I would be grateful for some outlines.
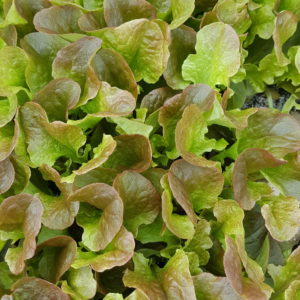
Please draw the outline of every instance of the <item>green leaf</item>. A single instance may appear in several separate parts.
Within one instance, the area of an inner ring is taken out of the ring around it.
[[[259,66],[258,73],[253,75],[259,76],[256,80],[262,79],[261,80],[270,85],[270,84],[274,84],[277,78],[283,76],[287,76],[284,74],[288,71],[288,67],[285,65],[281,65],[278,61],[278,59],[275,51],[274,51],[267,55],[260,61]],[[264,90],[264,87],[261,89]]]
[[[275,25],[275,16],[273,11],[275,4],[275,0],[262,0],[259,4],[249,10],[250,17],[252,22],[252,24],[249,30],[249,34],[245,42],[245,46],[249,46],[253,42],[256,35],[263,39],[269,39],[272,35]]]
[[[298,186],[300,179],[300,163],[298,159],[298,154],[290,154],[285,157],[286,163],[273,168],[266,169],[262,171],[263,175],[269,182],[275,186],[281,191],[283,195],[287,196],[291,196],[297,198],[300,202],[300,192]]]
[[[294,280],[290,285],[288,289],[286,289],[285,294],[285,299],[296,299],[300,297],[300,280]]]
[[[117,176],[118,172],[118,171],[113,169],[100,167],[98,167],[86,173],[81,175],[77,175],[74,180],[74,185],[77,187],[83,187],[89,184],[101,182],[106,183],[110,185],[112,185],[115,177]]]
[[[164,189],[162,196],[162,218],[165,223],[167,228],[176,236],[183,239],[192,239],[195,232],[194,225],[189,216],[185,215],[180,215],[173,212],[174,207],[172,201],[172,193],[169,184],[167,175],[164,175],[161,180],[161,184]]]
[[[253,181],[249,182],[249,176],[267,168],[274,168],[279,166],[285,163],[285,161],[277,159],[269,152],[262,149],[254,148],[250,148],[243,151],[238,157],[234,165],[232,181],[233,185],[234,194],[236,201],[240,204],[243,209],[247,210],[251,210],[254,206],[256,201],[262,197],[261,192],[271,193],[270,188],[266,187],[264,183],[262,183],[263,190],[259,189],[259,185],[254,182]],[[255,195],[255,192],[258,192],[258,195]]]
[[[184,249],[185,252],[193,252],[197,254],[199,260],[199,264],[200,266],[205,265],[208,263],[210,256],[209,257],[209,252],[207,250],[211,248],[213,245],[212,241],[210,237],[210,229],[211,231],[210,224],[204,219],[200,219],[197,224],[195,229],[195,233],[192,239],[187,241],[185,244]]]
[[[218,19],[223,22],[232,26],[236,30],[238,34],[244,33],[251,25],[251,20],[247,8],[248,0],[234,1],[236,0],[219,0],[215,6],[213,12],[215,12]]]
[[[297,28],[298,19],[297,18],[292,12],[288,11],[282,11],[277,15],[276,20],[276,24],[273,36],[275,47],[275,53],[278,61],[280,65],[285,65],[289,64],[289,61],[284,54],[282,50],[282,47],[287,40],[294,34]]]
[[[193,221],[192,212],[194,210],[197,212],[205,208],[212,208],[217,201],[219,195],[223,189],[224,179],[220,170],[216,168],[212,168],[197,166],[190,164],[184,160],[176,160],[171,166],[168,175],[171,190],[176,200],[183,208]]]
[[[124,118],[125,117],[111,117],[110,120],[114,122],[113,123],[117,124],[117,128],[116,130],[121,134],[137,134],[142,135],[148,138],[150,134],[152,131],[153,127],[150,125],[145,124],[137,120]]]
[[[288,258],[285,265],[281,266],[269,265],[268,267],[268,271],[272,278],[274,282],[274,295],[271,297],[274,299],[285,299],[284,294],[292,293],[294,287],[292,286],[296,285],[299,278],[300,272],[300,266],[299,262],[300,256],[300,247],[297,247]]]
[[[11,153],[14,149],[18,140],[20,130],[17,122],[11,121],[4,126],[0,128],[0,161],[1,161],[7,158]]]
[[[39,244],[49,239],[59,236],[64,235],[68,235],[68,234],[67,230],[57,230],[49,229],[48,227],[44,226],[43,225],[38,235],[37,239],[37,243]]]
[[[67,6],[53,6],[42,10],[35,14],[33,21],[35,27],[37,31],[49,34],[58,34],[75,33],[79,33],[81,32],[78,25],[78,20],[82,14],[81,10],[77,7],[71,6],[65,5]]]
[[[178,299],[179,296],[183,300],[196,300],[196,296],[195,292],[192,278],[189,269],[189,261],[187,256],[183,250],[176,250],[175,254],[168,262],[159,275],[160,281],[168,299]],[[180,272],[177,271],[180,270]]]
[[[124,205],[124,226],[136,236],[137,235],[139,226],[143,224],[149,224],[153,222],[159,214],[161,203],[160,196],[150,181],[143,176],[137,173],[133,172],[125,171],[116,177],[114,181],[114,187],[118,192],[123,201]]]
[[[207,84],[213,88],[217,85],[221,85],[228,86],[229,80],[230,77],[236,74],[240,66],[240,54],[239,50],[240,44],[239,39],[233,28],[226,24],[220,22],[216,22],[206,26],[197,33],[196,54],[189,55],[183,64],[182,71],[184,79],[196,83],[202,83]]]
[[[262,270],[256,265],[252,265],[256,262],[250,261],[245,252],[246,257],[241,257],[241,251],[239,248],[241,242],[237,243],[231,238],[228,236],[226,236],[226,250],[224,256],[224,265],[225,273],[231,285],[234,290],[238,295],[247,299],[269,299],[273,289],[262,281],[264,280]],[[241,260],[245,268],[248,268],[247,273],[250,278],[244,277],[242,271],[242,267]],[[252,268],[253,273],[249,272]],[[261,271],[258,274],[257,271],[259,270]]]
[[[299,17],[300,17],[300,3],[296,0],[281,0],[279,4],[278,11],[285,10],[291,11]]]
[[[124,135],[126,134],[115,137],[115,140],[117,143],[116,149],[114,151],[110,156],[103,166],[106,168],[110,168],[115,169],[119,171],[129,170],[138,172],[142,172],[148,169],[151,163],[151,148],[149,140],[145,136],[136,134],[132,135]]]
[[[5,258],[11,272],[16,275],[21,273],[25,266],[25,260],[32,258],[34,256],[36,248],[36,243],[35,239],[41,227],[41,219],[43,212],[43,208],[39,199],[31,195],[25,193],[6,198],[0,205],[0,229],[1,233],[7,233],[7,237],[5,240],[18,237],[16,240],[23,239],[23,243],[21,243],[15,248],[10,248],[7,252]]]
[[[134,110],[136,102],[135,99],[131,93],[125,90],[122,90],[116,87],[112,87],[106,82],[102,81],[101,86],[95,98],[91,100],[81,107],[81,109],[92,116],[100,117],[117,116],[125,116],[130,114]]]
[[[223,239],[226,235],[231,236],[241,235],[242,237],[244,234],[243,222],[244,216],[244,212],[237,202],[233,200],[220,200],[215,204],[213,212],[214,216],[216,217],[221,230],[223,234],[220,237]]]
[[[184,80],[182,76],[182,65],[187,56],[195,52],[196,36],[196,32],[191,28],[183,25],[171,31],[171,43],[169,47],[170,55],[168,62],[167,67],[164,73],[164,77],[166,81],[169,86],[176,90],[183,89],[189,85],[188,81]]]
[[[135,242],[132,234],[122,227],[109,245],[98,254],[93,252],[83,252],[79,251],[75,260],[71,267],[77,269],[89,265],[97,272],[103,272],[107,270],[111,269],[117,266],[121,266],[125,264],[130,260],[134,253]]]
[[[20,14],[16,1],[17,2],[16,0],[11,0],[13,1],[6,1],[7,10],[5,18],[0,24],[0,28],[4,28],[9,25],[22,25],[27,24],[27,20]]]
[[[57,230],[61,230],[66,228],[70,226],[74,222],[74,218],[77,214],[79,209],[79,203],[70,202],[69,198],[73,191],[73,187],[71,184],[63,183],[62,178],[58,172],[53,168],[47,165],[42,165],[39,170],[45,180],[54,184],[59,191],[59,195],[53,195],[52,192],[49,196],[49,192],[48,192],[37,187],[33,184],[31,184],[26,188],[26,192],[33,194],[38,194],[44,208],[44,212],[42,218],[42,223],[46,226],[51,229]]]
[[[46,112],[50,122],[57,121],[67,121],[68,117],[68,110],[72,109],[76,105],[79,100],[80,95],[81,91],[80,86],[74,81],[70,79],[64,78],[54,80],[50,81],[45,87],[35,94],[32,100],[33,101],[40,104]]]
[[[164,20],[169,19],[171,14],[171,0],[149,0],[148,2],[152,4],[157,10],[157,17]]]
[[[134,97],[137,97],[138,93],[137,83],[136,82],[133,73],[124,57],[117,52],[111,49],[100,49],[94,57],[92,62],[92,66],[99,78],[100,79],[108,83],[113,87],[117,87],[124,90],[131,92]]]
[[[26,82],[30,88],[31,92],[36,93],[48,83],[52,80],[52,63],[56,56],[56,53],[62,48],[69,44],[67,41],[57,35],[51,35],[37,32],[33,32],[25,36],[21,42],[21,46],[29,57],[28,65],[25,72]]]
[[[299,63],[300,57],[300,47],[298,46],[294,46],[288,49],[288,57],[291,62],[288,66],[288,70],[287,71],[282,77],[288,80],[291,80],[291,83],[295,86],[299,85],[300,81]]]
[[[62,289],[65,293],[70,295],[72,298],[80,300],[87,299],[91,299],[95,296],[96,292],[97,284],[96,280],[94,278],[93,273],[90,267],[86,266],[78,269],[70,269],[67,279],[67,281],[63,281],[62,285]]]
[[[21,276],[22,275],[18,275],[18,276],[12,274],[9,269],[7,264],[4,262],[0,262],[0,295],[2,295],[5,293],[9,293],[10,290],[12,286]]]
[[[120,229],[123,221],[123,203],[115,189],[104,183],[95,183],[77,190],[73,193],[69,199],[69,201],[78,201],[83,203],[80,208],[79,213],[76,218],[77,222],[84,230],[82,237],[82,241],[84,245],[93,251],[98,251],[104,249],[113,239]]]
[[[141,18],[150,19],[154,19],[156,15],[156,9],[148,2],[144,0],[135,0],[131,1],[121,0],[104,0],[104,15],[107,26],[113,27],[114,26],[118,26],[126,22],[136,19],[143,19]]]
[[[123,296],[121,295],[123,294],[115,293],[108,293],[108,295],[107,293],[103,299],[106,300],[124,300]]]
[[[38,245],[36,253],[40,253],[41,257],[39,261],[38,266],[39,273],[42,278],[47,280],[55,284],[60,278],[70,267],[75,258],[76,254],[76,243],[71,237],[67,236],[58,236],[46,240]]]
[[[204,272],[194,277],[193,276],[193,280],[195,288],[196,295],[198,300],[228,300],[226,299],[235,300],[240,300],[241,298],[236,293],[231,286],[229,280],[225,277],[217,277],[209,273]]]
[[[287,114],[279,113],[278,111],[269,109],[259,109],[256,113],[249,117],[248,122],[248,127],[241,131],[238,136],[238,150],[240,153],[247,148],[261,148],[271,152],[275,156],[279,158],[283,157],[287,154],[296,151],[300,150],[300,126],[297,121]]]
[[[266,237],[263,243],[258,256],[256,257],[256,261],[261,267],[264,273],[266,272],[270,256],[270,244],[269,237],[267,234]]]
[[[13,119],[15,115],[17,110],[18,100],[16,95],[11,95],[4,99],[1,99],[0,102],[0,128],[7,124],[9,122]]]
[[[148,225],[141,225],[139,228],[138,234],[136,238],[136,239],[144,244],[146,244],[152,242],[165,242],[169,246],[178,244],[178,238],[173,235],[168,229],[164,228],[164,222],[163,222],[161,214],[155,219],[155,221],[154,222]]]
[[[73,171],[73,173],[69,176],[63,178],[64,183],[65,182],[73,182],[75,177],[75,176],[79,176],[87,173],[101,166],[109,157],[113,152],[115,150],[116,144],[115,140],[109,135],[105,135],[104,133],[102,140],[102,141],[98,146],[93,149],[93,157],[87,162],[82,164],[79,169]]]
[[[168,47],[169,45],[168,29],[167,24],[161,21],[151,21],[144,19],[137,19],[126,23],[114,28],[106,28],[95,31],[92,34],[102,39],[103,43],[103,48],[111,48],[123,55],[134,73],[136,81],[144,80],[149,83],[155,83],[163,73],[165,69],[169,55]]]
[[[57,300],[69,300],[69,298],[60,288],[55,285],[44,280],[39,278],[29,277],[24,277],[16,282],[13,286],[12,291],[13,298],[23,300],[27,299],[28,297],[31,299],[36,299],[42,295],[45,297],[53,297]]]
[[[85,137],[80,128],[57,121],[49,124],[45,111],[37,103],[29,102],[24,105],[20,110],[22,123],[25,131],[26,141],[29,144],[27,149],[32,163],[38,166],[45,164],[52,166],[59,157],[65,156],[77,161],[82,161],[78,153],[79,148],[83,146],[85,142]]]
[[[0,86],[3,87],[12,86],[16,87],[21,86],[25,86],[25,71],[28,61],[27,57],[23,49],[16,47],[6,46],[0,49],[0,59],[1,63],[0,68]]]
[[[9,158],[3,159],[5,160],[0,161],[0,194],[2,194],[8,191],[11,187],[14,181],[15,177],[15,172],[14,167]]]
[[[275,240],[282,241],[287,241],[294,237],[298,231],[300,224],[300,210],[299,203],[297,199],[292,197],[278,196],[270,196],[262,199],[258,204],[262,205],[261,212],[265,220],[265,224],[271,235]]]
[[[132,271],[127,269],[123,277],[123,281],[126,286],[130,287],[135,288],[141,291],[143,295],[147,296],[149,299],[153,299],[166,300],[166,296],[161,286],[160,287],[160,282],[153,272],[152,272],[149,260],[144,257],[142,253],[135,253],[133,257],[134,267],[134,271]]]
[[[190,104],[184,111],[181,120],[177,124],[175,132],[175,137],[176,147],[183,158],[190,163],[201,166],[211,167],[216,165],[216,162],[209,161],[202,156],[206,152],[210,152],[214,149],[220,151],[226,147],[228,143],[223,139],[218,140],[210,139],[205,136],[208,132],[208,124],[203,111],[200,110],[196,104]]]
[[[181,0],[171,0],[172,21],[169,28],[174,29],[176,28],[183,24],[191,15],[192,14],[195,7],[195,0],[185,0],[187,1]]]
[[[90,64],[94,56],[101,46],[101,40],[97,38],[93,37],[83,37],[58,51],[57,55],[53,62],[52,69],[52,75],[55,79],[63,77],[67,77],[75,81],[80,85],[82,92],[81,98],[77,106],[81,104],[85,104],[88,100],[94,98],[96,95],[100,86],[100,82]]]
[[[211,109],[216,96],[216,92],[206,85],[202,84],[195,85],[188,86],[181,94],[178,94],[165,101],[162,107],[159,112],[159,117],[158,119],[159,123],[163,128],[163,135],[165,140],[167,144],[167,151],[168,157],[172,158],[176,158],[178,156],[177,149],[175,149],[175,129],[178,122],[182,116],[184,110],[187,106],[191,104],[195,104],[203,111],[207,111]]]

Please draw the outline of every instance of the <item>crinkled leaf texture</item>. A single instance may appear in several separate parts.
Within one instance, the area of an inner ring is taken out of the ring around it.
[[[65,300],[71,299],[64,293],[63,293],[61,289],[55,285],[44,280],[39,278],[30,277],[26,277],[17,281],[13,286],[13,290],[12,297],[18,299],[29,299],[38,300],[42,297],[46,297],[50,299]]]
[[[122,225],[124,205],[116,190],[108,185],[103,183],[94,183],[96,184],[91,184],[76,191],[70,196],[69,201],[74,202],[79,202],[82,204],[88,204],[88,206],[83,206],[84,210],[80,208],[79,214],[77,217],[77,222],[84,230],[82,238],[83,244],[93,251],[98,251],[104,249],[113,239],[119,231]]]
[[[138,173],[128,171],[124,171],[124,172],[117,176],[114,182],[114,186],[118,192],[123,201],[124,205],[124,226],[136,236],[138,231],[139,226],[143,224],[149,224],[153,222],[158,215],[160,210],[161,203],[159,194],[154,187],[151,182],[142,175]]]
[[[8,264],[10,269],[13,274],[18,274],[22,272],[25,266],[25,260],[32,258],[34,255],[36,247],[36,241],[35,239],[41,227],[41,219],[43,211],[43,208],[40,201],[37,197],[25,193],[6,198],[0,205],[0,227],[1,233],[9,239],[11,234],[12,239],[23,239],[23,242],[18,246],[14,248],[10,248],[6,254],[5,259]]]
[[[77,269],[85,266],[89,265],[97,272],[103,272],[118,266],[121,266],[125,264],[130,260],[134,253],[135,244],[133,235],[129,232],[123,227],[122,227],[109,245],[102,251],[98,254],[93,252],[79,252],[72,266]]]
[[[300,0],[0,0],[0,299],[5,300],[19,299],[82,300],[95,299],[118,300],[293,300],[299,298],[300,282],[299,255],[300,229],[300,124],[299,120],[300,76]]]
[[[76,161],[80,160],[78,149],[84,145],[86,138],[80,128],[57,121],[49,123],[46,113],[40,105],[32,102],[27,102],[21,109],[21,116],[22,124],[25,130],[25,136],[28,147],[27,149],[32,163],[38,166],[45,164],[52,166],[59,157],[64,156],[72,158]]]
[[[206,26],[199,31],[197,35],[196,54],[190,54],[184,62],[182,69],[184,79],[196,83],[205,83],[214,88],[216,84],[227,86],[230,77],[236,74],[239,68],[240,64],[239,40],[238,36],[232,27],[221,22],[217,22]]]
[[[105,28],[91,33],[103,40],[103,48],[109,48],[113,49],[125,57],[134,74],[136,81],[140,81],[142,79],[149,83],[155,83],[163,73],[165,69],[169,55],[168,46],[170,42],[169,35],[169,30],[166,23],[159,20],[154,21],[150,21],[146,19],[137,19],[126,23],[114,28]]]

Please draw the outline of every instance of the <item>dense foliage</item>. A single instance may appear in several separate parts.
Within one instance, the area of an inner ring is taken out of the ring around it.
[[[0,299],[37,299],[173,300],[295,300],[300,299],[300,207],[300,119],[298,115],[300,92],[300,0],[5,0],[0,0]],[[257,94],[264,99],[264,109],[252,101]]]

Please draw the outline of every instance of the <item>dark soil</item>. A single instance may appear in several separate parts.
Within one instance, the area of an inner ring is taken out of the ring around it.
[[[242,109],[245,109],[253,107],[269,107],[268,99],[265,93],[259,93],[255,95],[243,105]],[[279,110],[281,110],[291,94],[284,90],[285,89],[278,88],[274,88],[273,86],[273,88],[279,96],[278,99],[273,99],[273,107]]]

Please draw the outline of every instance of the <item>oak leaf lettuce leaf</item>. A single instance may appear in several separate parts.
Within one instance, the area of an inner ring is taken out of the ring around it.
[[[84,245],[93,251],[98,251],[103,249],[111,242],[122,226],[124,205],[122,200],[115,189],[108,185],[103,183],[94,183],[77,190],[70,196],[69,201],[73,202],[73,201],[82,203],[79,212],[76,218],[78,225],[82,227],[84,230],[82,237],[82,241]]]
[[[125,116],[130,114],[134,110],[136,103],[134,96],[128,91],[120,89],[116,87],[112,87],[106,82],[102,81],[101,86],[94,98],[81,107],[82,110],[87,113],[91,116],[99,117],[118,116]]]
[[[67,5],[65,6],[53,6],[44,9],[35,14],[33,21],[35,27],[37,31],[49,34],[57,34],[76,33],[80,33],[81,31],[78,24],[78,19],[81,17],[82,13],[80,9],[76,7]]]
[[[43,33],[38,32],[34,32],[26,35],[21,41],[21,46],[25,51],[29,58],[29,61],[25,71],[25,76],[26,82],[29,87],[31,92],[34,93],[38,92],[42,88],[49,82],[53,79],[52,76],[52,63],[55,58],[58,51],[70,43],[58,35],[51,35]]]
[[[209,167],[196,166],[189,163],[182,159],[176,161],[171,165],[168,176],[170,187],[174,196],[177,201],[183,208],[190,217],[191,219],[195,220],[191,211],[192,210],[199,212],[201,209],[213,207],[223,189],[224,179],[219,169],[213,167],[209,168]]]
[[[171,31],[171,42],[169,47],[170,55],[168,62],[167,67],[164,73],[164,77],[168,85],[169,86],[176,90],[183,89],[188,86],[189,82],[183,79],[182,74],[182,64],[189,54],[195,53],[196,36],[196,32],[191,28],[183,25]]]
[[[70,267],[75,258],[76,254],[76,250],[77,246],[75,241],[71,237],[67,236],[56,236],[38,244],[36,251],[36,255],[40,257],[38,264],[39,275],[44,279],[55,284],[63,275]]]
[[[169,29],[166,23],[160,20],[152,21],[145,19],[137,19],[124,23],[117,27],[100,29],[91,33],[103,40],[103,48],[111,48],[124,56],[135,76],[136,81],[144,80],[149,83],[155,83],[163,73],[166,67],[169,54],[168,47],[170,42],[169,35]]]
[[[142,0],[135,0],[131,1],[121,0],[105,0],[103,5],[104,9],[104,16],[107,26],[113,27],[114,26],[118,26],[124,23],[132,20],[145,18],[146,19],[155,19],[156,11],[155,7],[151,5],[148,1]]]
[[[80,128],[58,121],[49,123],[46,113],[42,107],[38,104],[33,102],[29,102],[20,108],[21,121],[25,131],[25,138],[28,145],[27,150],[34,165],[38,166],[45,164],[52,166],[59,157],[65,156],[79,162],[83,161],[78,152],[79,148],[83,146],[86,140],[86,138]]]
[[[196,50],[196,54],[190,54],[184,62],[182,68],[183,78],[188,81],[192,81],[194,83],[201,83],[206,84],[214,88],[216,84],[221,85],[228,86],[229,78],[236,74],[240,66],[240,42],[237,34],[231,26],[220,22],[216,22],[202,28],[197,34]]]
[[[8,86],[16,87],[25,86],[25,71],[27,66],[28,60],[27,56],[24,50],[18,47],[7,46],[0,49],[0,59],[1,63],[0,70],[0,87],[10,87]]]
[[[38,198],[29,194],[24,193],[6,198],[0,205],[0,223],[1,239],[7,240],[11,238],[15,241],[22,239],[24,241],[17,246],[18,247],[9,248],[5,256],[5,259],[12,273],[16,275],[21,273],[25,266],[25,260],[29,259],[33,257],[36,249],[36,241],[35,239],[41,227],[41,219],[43,212],[42,204]]]
[[[261,208],[261,213],[265,220],[265,225],[273,238],[279,241],[287,241],[294,237],[299,230],[300,222],[300,212],[299,203],[297,199],[293,197],[286,197],[281,195],[275,196],[265,197],[258,203],[263,206]]]
[[[0,194],[2,194],[9,190],[11,187],[14,181],[15,177],[15,172],[14,167],[9,158],[3,159],[5,160],[0,161]]]
[[[118,87],[119,89],[126,90],[132,93],[133,97],[137,97],[138,93],[138,88],[132,71],[127,62],[121,54],[112,49],[106,48],[108,49],[100,49],[94,57],[92,62],[92,66],[99,79],[108,83],[113,87]]]
[[[300,253],[300,249],[298,246],[290,255],[287,259],[284,265],[276,265],[272,264],[268,266],[268,272],[271,276],[273,280],[274,284],[274,293],[271,298],[278,299],[287,299],[286,295],[293,292],[294,287],[292,287],[296,285],[299,278],[300,271],[299,266]]]
[[[98,272],[103,272],[107,270],[111,269],[117,266],[121,266],[127,263],[132,257],[134,253],[135,243],[133,235],[129,232],[122,226],[120,230],[111,242],[107,247],[98,253],[92,252],[83,252],[78,249],[77,255],[73,264],[72,263],[72,267],[76,269],[80,268],[84,266],[90,265],[92,269]]]
[[[50,122],[57,121],[61,121],[66,122],[68,118],[68,111],[75,107],[79,100],[81,92],[79,84],[72,80],[67,78],[59,78],[51,81],[44,87],[38,92],[34,95],[32,101],[39,103],[43,107],[47,114],[48,118]]]
[[[138,232],[139,226],[143,224],[150,224],[155,220],[159,213],[161,205],[161,200],[159,194],[154,187],[151,182],[142,175],[138,173],[129,171],[124,171],[115,178],[114,183],[114,187],[118,192],[124,204],[124,226],[136,236]]]
[[[103,167],[107,168],[111,168],[120,171],[129,170],[131,171],[142,172],[146,170],[150,167],[152,155],[151,146],[148,138],[142,135],[137,134],[125,135],[126,134],[118,136],[114,139],[117,143],[116,147],[113,153],[109,156],[108,160],[104,163]]]
[[[173,213],[174,208],[173,201],[173,195],[169,183],[167,173],[161,179],[161,184],[164,190],[162,194],[162,217],[164,222],[169,230],[176,236],[182,239],[192,239],[195,233],[195,217],[193,221],[188,215],[180,215],[174,212]]]
[[[241,241],[238,242],[238,243],[228,236],[226,236],[226,250],[224,256],[224,267],[226,275],[232,287],[236,293],[242,297],[250,300],[259,299],[269,299],[273,289],[262,281],[264,280],[262,271],[258,273],[257,264],[254,270],[257,272],[251,273],[246,270],[248,274],[249,278],[243,276],[241,260],[245,268],[248,266],[250,269],[253,265],[254,261],[248,265],[250,258],[242,259],[241,254],[238,248]]]
[[[175,146],[175,129],[178,122],[182,116],[184,110],[187,106],[191,104],[195,104],[203,111],[207,111],[211,109],[217,93],[208,86],[204,84],[194,84],[196,85],[191,85],[184,89],[182,93],[174,96],[170,98],[165,101],[163,106],[160,108],[159,113],[158,120],[163,129],[163,135],[165,140],[167,144],[167,154],[169,158],[175,158],[178,156],[178,152]]]
[[[250,148],[261,148],[269,151],[277,157],[280,158],[291,152],[297,151],[300,147],[300,137],[298,129],[300,125],[298,123],[293,117],[287,114],[281,113],[275,110],[261,108],[254,114],[248,118],[248,127],[238,133],[238,151],[241,152],[245,149]],[[293,128],[293,130],[289,129]]]
[[[90,99],[95,97],[101,84],[94,70],[91,66],[92,59],[96,53],[101,47],[101,40],[95,37],[90,37],[86,36],[66,46],[58,51],[52,65],[52,75],[54,79],[65,77],[69,78],[75,81],[80,85],[82,93],[79,103],[76,105],[84,104]]]
[[[230,284],[228,278],[224,277],[217,277],[210,273],[203,272],[199,275],[193,276],[193,280],[195,288],[196,295],[198,300],[207,300],[205,299],[214,300],[227,300],[229,296],[231,300],[241,300],[241,297],[238,295],[236,293]]]
[[[71,268],[68,273],[67,280],[62,282],[61,288],[63,292],[70,295],[73,299],[78,300],[91,299],[95,296],[97,287],[97,282],[94,278],[93,272],[89,266],[88,266],[77,269]]]
[[[28,299],[29,296],[31,300],[32,299],[36,299],[40,298],[41,293],[45,297],[53,297],[58,300],[70,300],[69,296],[63,292],[60,288],[53,284],[45,280],[39,278],[31,277],[24,277],[15,283],[12,288],[12,297],[22,300]]]
[[[283,54],[282,48],[285,43],[295,32],[297,28],[298,19],[297,18],[292,12],[288,11],[282,11],[277,15],[276,20],[275,31],[274,29],[273,36],[274,44],[275,48],[274,48],[277,59],[280,65],[286,65],[290,62],[287,57]]]
[[[258,188],[259,184],[255,186],[255,182],[249,180],[248,178],[251,174],[256,173],[262,170],[270,168],[274,168],[284,164],[286,161],[278,159],[269,152],[263,149],[255,148],[248,148],[241,153],[236,160],[233,171],[232,180],[233,187],[235,199],[240,205],[243,209],[248,210],[252,209],[254,207],[256,200],[259,200],[260,194],[258,198],[254,196],[254,194],[250,192]]]

